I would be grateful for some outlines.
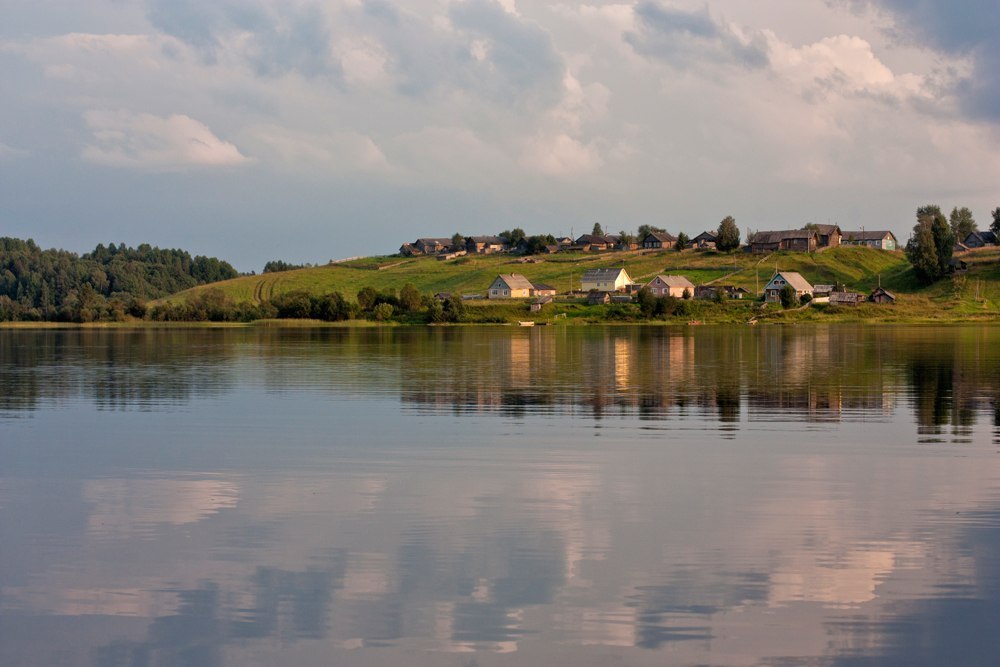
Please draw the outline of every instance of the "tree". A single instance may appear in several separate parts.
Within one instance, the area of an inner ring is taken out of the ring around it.
[[[629,249],[635,241],[635,237],[623,230],[619,232],[619,242],[624,249]]]
[[[993,220],[990,229],[994,234],[1000,237],[1000,207],[998,207],[991,212]]]
[[[977,231],[977,224],[970,210],[966,207],[960,208],[954,207],[950,215],[949,221],[952,232],[955,238],[959,242],[963,242],[969,234]]]
[[[779,293],[780,302],[783,308],[788,309],[795,303],[796,297],[796,291],[791,285],[787,284],[782,287]]]
[[[592,235],[597,236],[604,236],[604,232],[602,227],[599,222],[595,222],[592,231]]]
[[[545,235],[534,235],[527,238],[525,248],[525,254],[531,255],[535,254],[539,254],[545,251],[547,245],[556,245],[556,239],[550,234]]]
[[[674,250],[680,251],[687,247],[690,243],[690,239],[688,235],[684,232],[680,232],[674,245]]]
[[[506,230],[497,235],[504,240],[511,249],[516,248],[526,237],[524,230],[520,228],[515,228],[512,230]]]
[[[736,226],[735,219],[731,216],[726,216],[720,223],[717,230],[716,239],[716,245],[717,249],[724,252],[728,252],[739,248],[740,242],[740,229]]]
[[[400,291],[399,296],[399,303],[402,310],[406,312],[413,312],[418,310],[422,305],[422,300],[420,292],[415,286],[410,283],[406,283]]]
[[[682,293],[682,298],[685,300],[689,300],[692,298],[692,294],[689,288],[685,287]]]
[[[357,301],[359,308],[363,311],[369,311],[374,307],[378,294],[376,290],[369,286],[361,288],[357,294]]]
[[[465,237],[460,233],[456,232],[451,238],[451,249],[456,252],[465,248]]]
[[[392,304],[384,302],[376,305],[373,310],[374,318],[378,321],[384,321],[389,319],[394,315],[395,310]]]
[[[640,243],[651,233],[665,233],[665,229],[647,224],[643,224],[638,227],[637,234],[637,238]]]
[[[928,284],[942,277],[948,271],[954,244],[954,235],[951,227],[938,206],[928,205],[917,209],[917,221],[910,240],[907,244],[905,252],[919,280]]]

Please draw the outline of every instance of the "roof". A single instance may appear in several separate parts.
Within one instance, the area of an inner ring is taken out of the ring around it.
[[[779,243],[783,240],[809,238],[817,233],[812,230],[783,230],[781,231],[772,231],[756,232],[753,237],[752,244],[764,244]]]
[[[582,277],[582,281],[616,280],[620,274],[624,273],[626,279],[629,277],[623,268],[599,268],[597,269],[590,269],[585,271]]]
[[[651,237],[656,240],[662,243],[673,243],[677,241],[677,238],[667,232],[649,232],[642,240],[643,244],[644,242]]]
[[[550,291],[556,291],[554,287],[543,283],[535,282],[533,286],[535,290]]]
[[[607,236],[588,234],[584,234],[576,239],[575,244],[582,245],[588,244],[595,245],[612,245],[616,243],[616,240]]]
[[[970,237],[975,237],[985,244],[997,244],[997,236],[991,231],[975,231],[967,235],[963,241],[967,242]]]
[[[832,234],[835,231],[842,234],[842,232],[839,227],[839,225],[833,224],[814,224],[815,230],[818,234],[827,236]]]
[[[884,288],[878,287],[872,291],[871,296],[874,296],[878,294],[883,294],[889,297],[894,300],[896,299],[895,295],[890,292]]]
[[[716,240],[717,236],[716,232],[708,231],[704,231],[695,237],[694,237],[693,241],[700,240],[698,239]]]
[[[842,236],[846,239],[852,239],[858,241],[871,241],[884,239],[885,237],[891,235],[895,240],[895,236],[891,231],[885,230],[880,230],[870,231],[866,230],[864,231],[846,231],[842,232]]]
[[[510,289],[532,289],[533,285],[527,278],[520,274],[513,273],[511,274],[500,274],[498,277],[506,283]]]
[[[791,285],[796,291],[813,291],[813,286],[802,276],[798,272],[786,271],[778,271],[771,279],[769,283],[779,276],[783,278],[787,284]]]
[[[504,244],[504,240],[496,236],[473,236],[467,238],[471,239],[475,243]]]
[[[686,277],[679,275],[671,275],[659,274],[650,281],[651,284],[653,280],[659,279],[668,286],[673,287],[687,288],[694,289],[694,284],[689,281]]]

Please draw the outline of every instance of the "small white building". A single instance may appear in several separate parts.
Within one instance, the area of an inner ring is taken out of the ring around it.
[[[533,286],[531,282],[521,274],[512,273],[514,274],[504,274],[498,275],[491,285],[486,296],[490,299],[529,298],[532,294]]]
[[[601,292],[613,292],[625,290],[627,286],[632,284],[632,281],[624,268],[603,268],[599,269],[591,269],[584,272],[581,283],[581,289],[586,292],[593,290]]]
[[[669,275],[659,274],[644,286],[656,297],[671,296],[679,298],[683,296],[686,289],[689,297],[693,297],[695,292],[695,286],[686,277],[678,275]]]
[[[785,271],[778,271],[770,280],[765,287],[765,296],[767,302],[776,302],[780,301],[780,291],[788,284],[795,290],[796,296],[799,300],[805,293],[813,297],[814,287],[797,272]]]

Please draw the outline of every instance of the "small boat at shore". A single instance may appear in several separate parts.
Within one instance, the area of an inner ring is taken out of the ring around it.
[[[531,327],[535,326],[535,322],[533,321],[519,321],[518,324],[522,327]]]

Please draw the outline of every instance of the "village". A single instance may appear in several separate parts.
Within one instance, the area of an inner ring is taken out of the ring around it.
[[[811,224],[802,229],[748,233],[748,242],[741,245],[737,234],[736,243],[723,248],[718,238],[721,231],[705,231],[692,238],[656,229],[648,230],[640,237],[627,234],[603,234],[596,223],[594,232],[574,238],[536,237],[518,239],[512,243],[509,234],[465,237],[457,234],[451,238],[421,238],[400,247],[400,254],[407,257],[434,256],[440,261],[454,260],[469,255],[509,254],[523,256],[523,262],[545,261],[532,256],[574,252],[598,254],[624,250],[642,254],[669,251],[705,252],[726,250],[766,256],[779,251],[814,253],[841,246],[864,246],[889,252],[898,251],[899,243],[892,231],[875,230],[842,231],[838,225]],[[780,303],[785,307],[819,303],[851,307],[866,302],[885,304],[895,302],[897,296],[880,286],[869,292],[852,291],[843,285],[815,284],[798,272],[781,270],[776,265],[773,273],[757,295],[744,287],[730,284],[696,284],[683,275],[660,273],[648,279],[634,280],[623,265],[584,269],[578,283],[562,293],[547,283],[533,282],[519,272],[499,273],[483,294],[462,294],[463,299],[531,300],[531,312],[539,312],[558,296],[584,298],[591,305],[635,302],[642,291],[655,298],[714,300],[760,298],[766,303]],[[985,245],[995,244],[996,238],[989,232],[977,232],[970,242]],[[541,238],[555,243],[539,243]]]

